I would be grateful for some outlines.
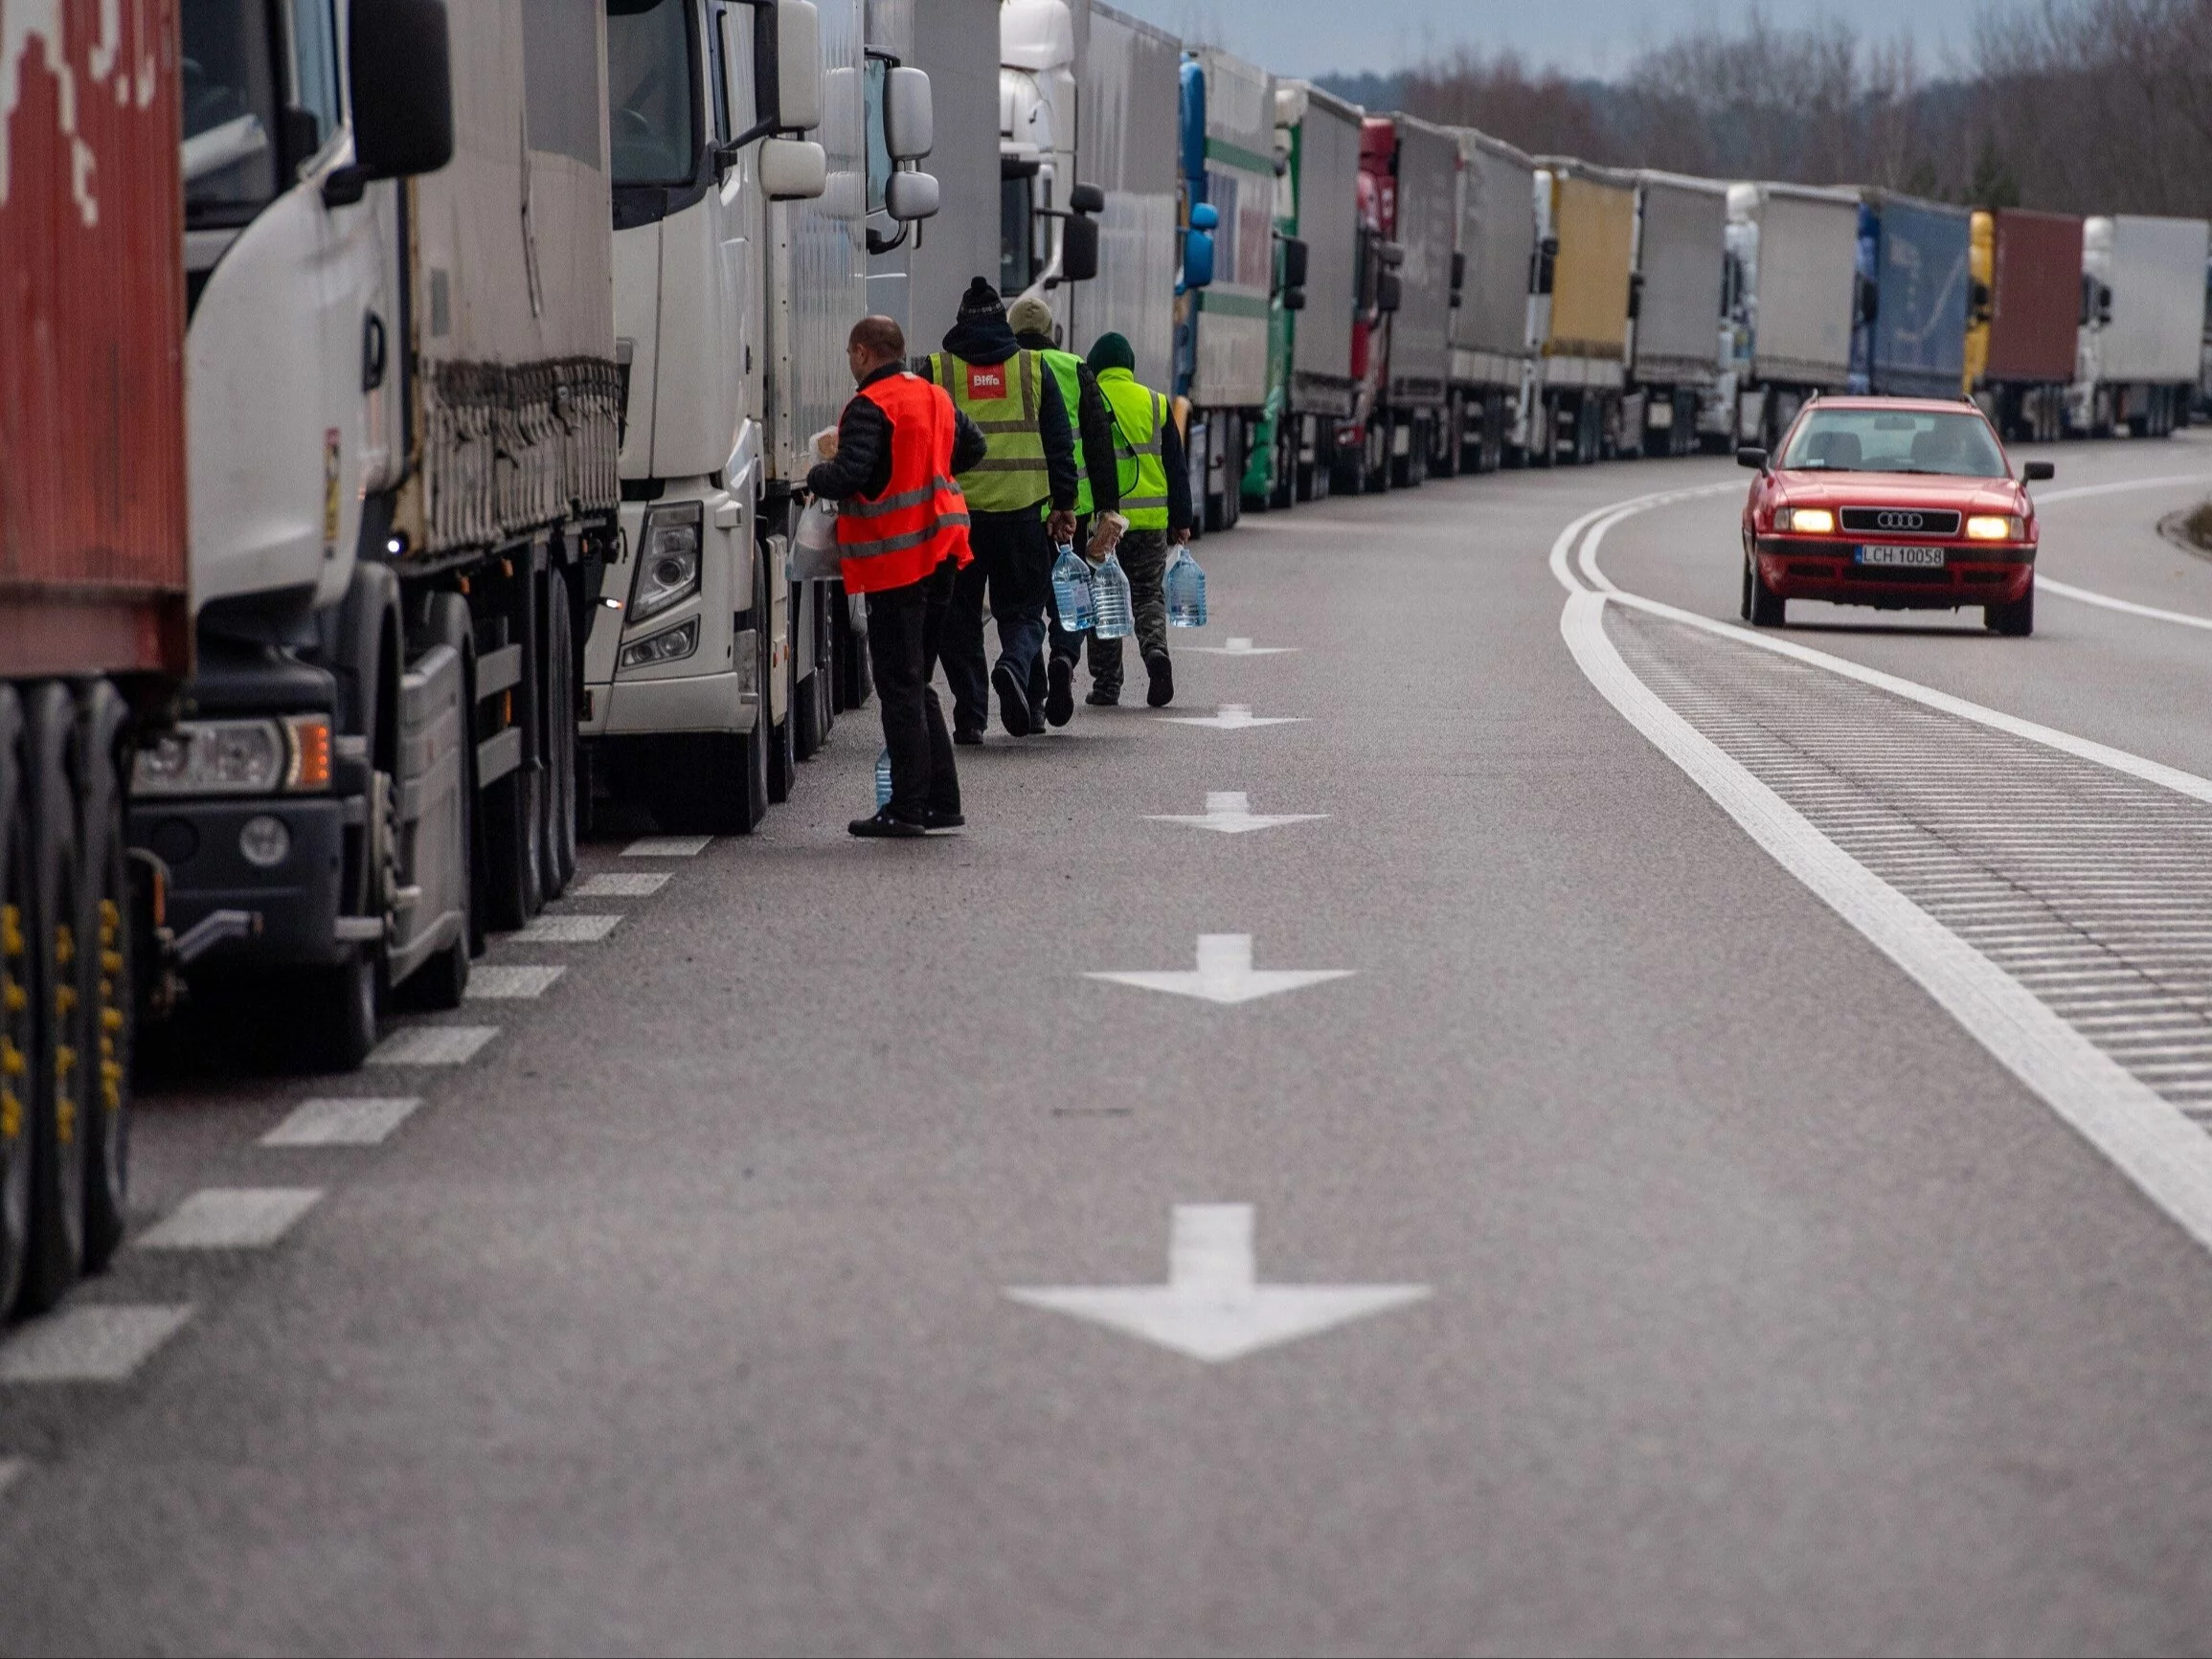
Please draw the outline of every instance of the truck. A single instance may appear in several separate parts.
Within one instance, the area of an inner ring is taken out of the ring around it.
[[[1701,436],[1719,448],[1742,444],[1774,448],[1806,400],[1821,392],[1842,390],[1849,383],[1855,309],[1858,300],[1859,195],[1846,190],[1749,182],[1730,186],[1727,196],[1725,364],[1713,395],[1701,413]]]
[[[1634,177],[1563,158],[1541,159],[1533,186],[1538,235],[1538,265],[1529,306],[1532,372],[1524,388],[1521,420],[1522,447],[1527,465],[1589,464],[1614,451],[1619,441],[1629,347],[1637,195]]]
[[[603,567],[616,558],[621,378],[614,342],[603,18],[598,0],[353,0],[343,38],[328,9],[209,0],[185,8],[182,36],[191,569],[196,660],[177,724],[136,759],[129,836],[134,853],[158,866],[170,928],[224,930],[185,970],[194,996],[242,994],[320,1069],[348,1070],[366,1057],[389,996],[432,1008],[458,1005],[485,930],[521,926],[575,869],[579,663]]]
[[[1972,287],[1964,387],[2008,441],[2052,441],[2063,436],[2066,394],[2076,370],[2084,220],[2072,215],[2005,209],[1975,212],[1972,217]]]
[[[1460,451],[1457,424],[1450,418],[1451,315],[1463,269],[1458,254],[1459,141],[1448,130],[1404,114],[1366,117],[1361,164],[1374,181],[1388,304],[1379,306],[1366,370],[1372,391],[1365,406],[1368,487],[1417,487],[1432,471],[1456,472]]]
[[[1628,399],[1625,403],[1621,443],[1623,451],[1645,456],[1685,456],[1697,447],[1699,411],[1719,384],[1727,188],[1714,181],[1646,169],[1636,174],[1638,195],[1635,285],[1633,289]],[[1627,417],[1640,404],[1640,420]]]
[[[909,168],[930,146],[928,79],[889,54],[865,56],[861,0],[777,0],[767,9],[717,0],[606,0],[617,354],[625,370],[619,548],[593,600],[606,620],[586,648],[583,731],[590,794],[642,804],[670,832],[750,833],[866,684],[850,610],[836,583],[787,580],[784,556],[813,433],[833,422],[848,388],[829,378],[842,366],[844,331],[868,308],[869,218],[906,225],[935,209],[936,179]],[[758,71],[755,12],[771,19],[779,43],[774,85]]]
[[[1269,72],[1209,46],[1184,53],[1180,71],[1179,154],[1186,245],[1175,308],[1175,349],[1172,389],[1183,415],[1194,504],[1203,503],[1203,527],[1209,532],[1233,527],[1241,514],[1251,438],[1264,415],[1271,392],[1271,311],[1278,301],[1275,224],[1275,84]]]
[[[1471,128],[1455,128],[1460,153],[1456,274],[1460,280],[1450,315],[1451,378],[1462,464],[1472,471],[1488,472],[1502,464],[1520,415],[1523,392],[1534,370],[1528,320],[1530,292],[1539,262],[1535,195],[1536,163],[1516,147]]]
[[[183,277],[176,4],[164,0],[124,9],[70,0],[6,19],[0,78],[10,97],[0,130],[0,1317],[50,1309],[80,1273],[103,1268],[124,1238],[132,1059],[146,985],[177,952],[175,937],[159,933],[159,872],[128,855],[126,825],[136,754],[167,728],[192,659],[184,372],[186,299]]]
[[[2205,310],[2205,273],[2212,230],[2203,220],[2121,215],[2088,218],[2084,225],[2083,278],[2084,304],[2078,341],[2075,383],[2069,392],[2068,432],[2103,437],[2123,427],[2135,437],[2165,436],[2187,420],[2192,392],[2201,370]]]
[[[1858,282],[1850,388],[1854,392],[1920,397],[1961,395],[1971,295],[1971,215],[1967,210],[1879,191],[1868,191],[1860,205],[1857,261]]]
[[[1364,110],[1306,81],[1289,81],[1276,87],[1277,147],[1287,155],[1283,210],[1277,216],[1284,259],[1282,304],[1285,357],[1283,412],[1273,427],[1275,505],[1327,498],[1341,434],[1350,431],[1359,394],[1353,361],[1353,318],[1361,303],[1362,253],[1358,218],[1359,156]]]
[[[1068,347],[1082,353],[1103,332],[1118,331],[1131,342],[1136,377],[1144,385],[1166,390],[1173,377],[1175,288],[1183,252],[1178,134],[1181,43],[1175,36],[1100,3],[1083,9],[1087,26],[1077,67],[1077,146],[1083,178],[1102,191],[1103,204],[1097,214],[1099,251],[1096,278],[1070,289]]]
[[[1102,190],[1078,178],[1078,44],[1089,18],[1084,0],[1005,0],[1000,11],[1000,292],[1008,302],[1025,295],[1042,298],[1051,306],[1060,336],[1070,335],[1073,285],[1097,275]]]

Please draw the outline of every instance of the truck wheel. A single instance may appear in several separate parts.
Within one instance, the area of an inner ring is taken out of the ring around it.
[[[796,678],[795,654],[787,655],[782,672],[786,691],[784,719],[769,728],[767,755],[768,774],[768,799],[773,804],[780,804],[788,800],[796,773],[797,759],[794,729],[800,713],[799,696],[800,688]]]
[[[525,764],[485,787],[478,802],[485,881],[481,890],[487,927],[495,930],[517,930],[543,908],[543,888],[540,859],[543,771]]]
[[[1985,626],[1991,631],[2001,636],[2022,638],[2032,636],[2034,617],[2034,591],[2032,583],[2027,593],[2018,601],[1984,606]]]
[[[359,1069],[377,1040],[379,978],[374,952],[357,947],[343,963],[301,972],[297,978],[298,1043],[302,1068],[313,1073],[342,1073]]]
[[[90,1075],[89,1009],[78,992],[78,922],[82,902],[82,851],[70,762],[75,745],[74,704],[66,686],[49,683],[34,687],[25,701],[30,821],[31,905],[28,936],[34,1038],[28,1078],[32,1177],[29,1244],[18,1306],[27,1314],[54,1307],[79,1276],[84,1255],[86,1078]]]
[[[815,670],[800,683],[794,697],[792,747],[794,759],[802,763],[815,757],[824,746],[827,723],[825,719],[827,670],[819,663]]]
[[[573,879],[576,866],[576,791],[577,703],[572,611],[568,584],[557,574],[549,581],[546,632],[548,649],[545,790],[546,814],[539,856],[547,899],[558,897]]]
[[[31,1062],[35,1046],[30,947],[31,918],[30,825],[21,740],[21,706],[12,687],[0,684],[0,1318],[13,1306],[21,1286],[30,1239],[33,1182],[33,1154],[30,1133]]]
[[[79,941],[78,991],[86,1009],[89,1042],[83,1159],[85,1176],[83,1267],[88,1273],[103,1270],[124,1240],[127,1190],[130,1079],[137,1034],[130,884],[122,768],[129,759],[119,751],[128,711],[113,686],[102,682],[83,696],[77,770],[83,782],[84,883],[77,936]]]

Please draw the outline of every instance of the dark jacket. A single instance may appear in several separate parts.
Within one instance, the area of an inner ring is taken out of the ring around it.
[[[1078,358],[1076,371],[1080,408],[1077,413],[1077,429],[1084,470],[1091,483],[1094,512],[1101,514],[1119,509],[1118,479],[1113,415],[1091,368]],[[1041,351],[1054,347],[1050,337],[1033,333],[1016,336],[1018,344],[1025,348]]]
[[[841,501],[855,496],[877,498],[889,484],[892,472],[892,427],[881,408],[871,400],[857,395],[847,401],[838,424],[838,455],[810,468],[805,484],[810,493],[824,500]],[[972,467],[987,454],[986,439],[971,419],[955,408],[956,431],[952,466],[956,474]],[[902,366],[891,363],[873,371],[860,383],[863,388],[902,371]]]
[[[1166,475],[1170,534],[1195,528],[1188,467],[1182,437],[1171,412],[1164,423],[1162,435],[1162,462]]]
[[[1047,370],[1042,376],[1038,426],[1046,453],[1051,508],[1056,511],[1073,511],[1078,479],[1074,436],[1054,377]],[[985,367],[1011,359],[1020,347],[1003,312],[959,321],[943,339],[942,350],[967,363]],[[926,378],[933,376],[928,355],[914,358],[909,367]]]

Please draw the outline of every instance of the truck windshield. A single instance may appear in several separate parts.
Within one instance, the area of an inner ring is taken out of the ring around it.
[[[1825,470],[1988,478],[2008,477],[2006,462],[1987,424],[1976,414],[1833,409],[1813,411],[1795,430],[1780,463],[1784,470]]]
[[[614,185],[680,186],[691,183],[698,164],[698,69],[690,0],[609,0],[607,46],[612,171]]]
[[[260,0],[184,0],[181,21],[181,144],[188,222],[195,228],[244,224],[276,193],[277,172],[275,59],[267,31],[270,8]]]

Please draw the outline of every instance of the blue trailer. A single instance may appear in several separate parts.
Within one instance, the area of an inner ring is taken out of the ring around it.
[[[1971,287],[1971,214],[1968,210],[1881,192],[1868,192],[1860,209],[1857,304],[1854,325],[1850,387],[1854,392],[1907,396],[1963,397],[1965,348]]]

